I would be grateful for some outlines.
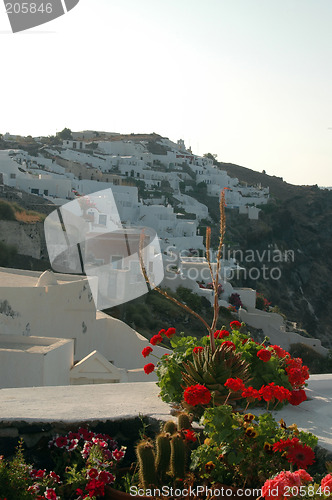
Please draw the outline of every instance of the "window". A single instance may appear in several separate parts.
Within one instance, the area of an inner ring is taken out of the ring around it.
[[[10,176],[11,179],[15,179],[16,178],[16,174],[15,173],[11,173]]]
[[[103,214],[99,214],[99,219],[98,224],[101,225],[102,225],[106,226],[107,222],[107,215]]]
[[[111,256],[111,265],[112,269],[116,269],[117,270],[122,269],[122,256],[118,256],[114,255],[116,256]]]

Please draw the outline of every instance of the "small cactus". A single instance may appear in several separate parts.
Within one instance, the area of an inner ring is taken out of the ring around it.
[[[138,460],[139,466],[139,481],[140,485],[146,489],[152,485],[157,485],[157,479],[155,463],[155,457],[154,448],[152,442],[148,440],[145,440],[137,445],[136,452]]]
[[[160,433],[156,438],[155,446],[156,448],[156,458],[155,465],[158,478],[161,482],[165,482],[167,472],[168,472],[170,464],[171,448],[170,441],[171,437],[169,433]]]
[[[189,429],[191,428],[191,422],[188,414],[186,413],[182,413],[178,415],[178,431]]]
[[[179,479],[177,478],[183,479],[185,475],[186,457],[186,445],[180,433],[172,435],[171,444],[170,472],[174,479]]]
[[[172,478],[175,482],[178,478],[183,479],[185,476],[185,471],[189,449],[184,437],[184,433],[182,431],[191,427],[189,416],[183,412],[178,418],[178,426],[172,421],[166,422],[162,432],[157,435],[154,443],[150,440],[141,441],[136,448],[139,470],[139,482],[140,486],[146,489],[150,487],[165,484],[168,478]]]
[[[177,426],[174,421],[170,420],[171,421],[168,421],[164,424],[163,431],[169,433],[171,435],[173,435],[177,430]]]

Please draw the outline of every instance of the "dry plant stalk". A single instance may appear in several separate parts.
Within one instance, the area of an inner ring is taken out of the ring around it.
[[[212,279],[214,294],[214,316],[211,326],[197,313],[189,307],[170,295],[164,290],[154,285],[150,280],[147,274],[143,259],[144,230],[141,232],[139,250],[139,259],[142,272],[147,285],[150,290],[153,289],[195,317],[202,322],[205,327],[208,331],[210,341],[211,351],[215,352],[216,347],[215,346],[214,331],[216,327],[219,312],[218,293],[219,275],[224,236],[226,227],[225,208],[225,195],[223,190],[221,193],[219,206],[220,210],[220,229],[219,242],[216,261],[216,273],[214,277],[210,256],[211,227],[207,227],[206,232],[206,257]]]

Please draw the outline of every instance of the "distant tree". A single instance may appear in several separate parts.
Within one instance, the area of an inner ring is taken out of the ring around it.
[[[204,157],[212,160],[214,164],[217,164],[217,154],[215,154],[207,153],[202,156]]]
[[[64,128],[62,131],[57,133],[57,136],[62,140],[72,140],[73,138],[71,130],[68,128]]]

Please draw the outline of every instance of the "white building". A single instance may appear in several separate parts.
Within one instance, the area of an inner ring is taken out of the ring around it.
[[[146,379],[142,368],[145,362],[141,354],[142,349],[148,345],[148,341],[124,323],[101,312],[96,310],[87,277],[56,274],[48,271],[44,273],[0,268],[0,387],[13,387],[14,381],[21,386],[67,384],[72,378],[72,383],[80,383],[77,372],[81,370],[85,384],[90,372],[81,368],[72,373],[73,362],[81,361],[81,367],[93,352],[98,351],[109,364],[104,371],[100,371],[100,356],[94,364],[99,365],[89,379],[97,381],[95,373],[99,371],[99,381],[105,381],[111,372],[121,373],[121,381],[141,381]],[[154,346],[154,352],[160,356],[166,352],[162,347]]]

